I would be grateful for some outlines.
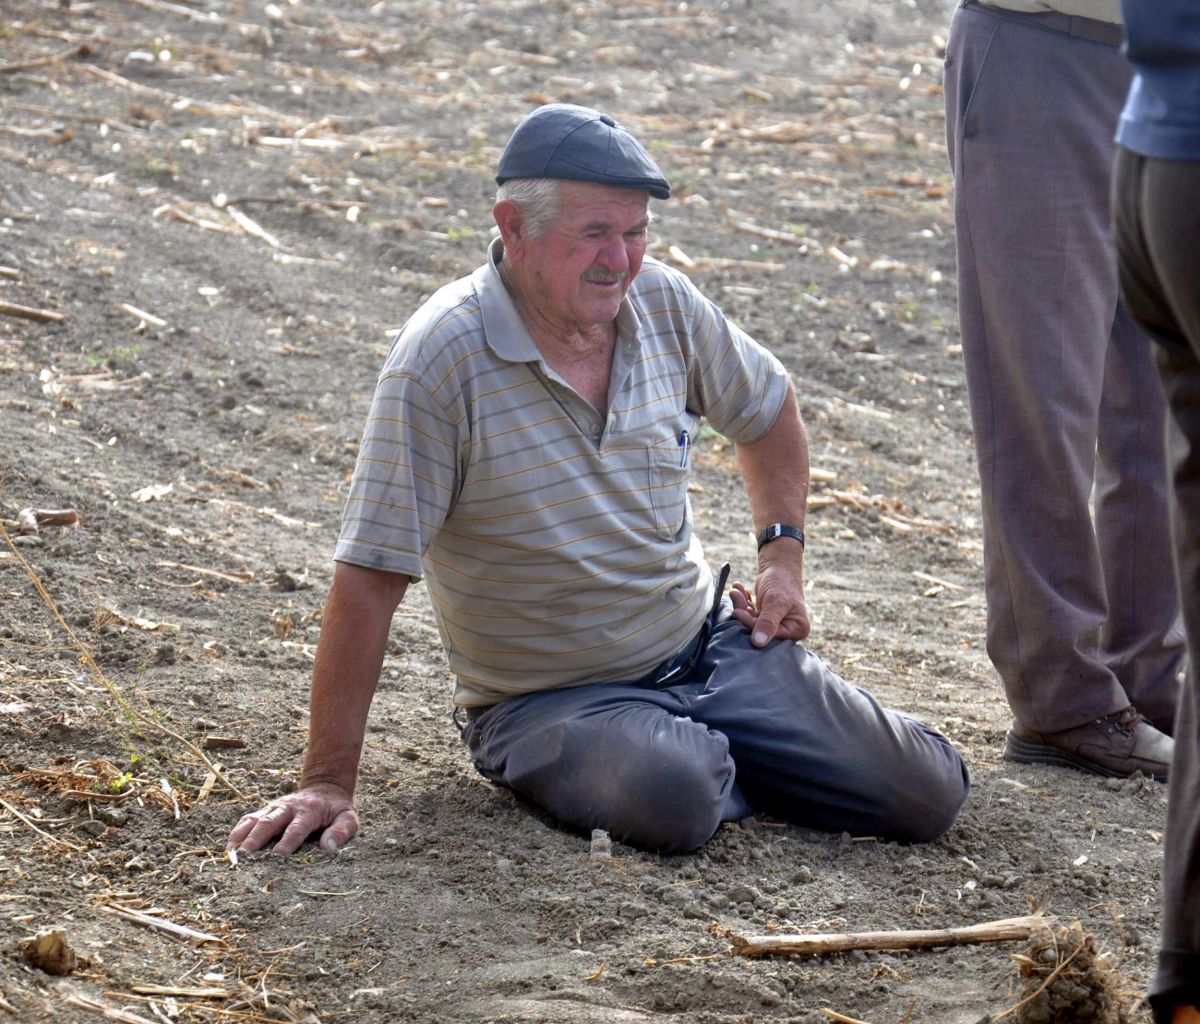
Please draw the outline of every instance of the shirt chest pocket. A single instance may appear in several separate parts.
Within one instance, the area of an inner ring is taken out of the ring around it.
[[[657,441],[647,448],[648,466],[648,488],[653,512],[655,531],[660,538],[667,540],[676,537],[684,526],[687,508],[687,492],[695,435],[699,428],[699,417],[688,416],[685,423],[672,436]]]

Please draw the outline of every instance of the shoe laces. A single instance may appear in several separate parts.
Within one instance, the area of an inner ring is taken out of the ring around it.
[[[1131,704],[1124,709],[1110,714],[1097,720],[1098,723],[1108,729],[1131,735],[1141,721],[1145,721],[1144,716]]]

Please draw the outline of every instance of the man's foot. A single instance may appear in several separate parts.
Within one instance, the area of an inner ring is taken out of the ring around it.
[[[1160,781],[1166,781],[1173,752],[1173,740],[1151,725],[1132,705],[1125,709],[1084,725],[1063,731],[1047,733],[1032,731],[1015,722],[1007,734],[1004,756],[1009,760],[1023,763],[1065,766],[1106,777],[1122,777],[1141,772]]]

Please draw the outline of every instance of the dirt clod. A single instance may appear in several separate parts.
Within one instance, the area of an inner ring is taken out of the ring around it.
[[[1039,931],[1031,939],[1027,953],[1015,955],[1020,984],[1019,1000],[1010,1012],[1014,1024],[1124,1024],[1129,1020],[1126,1009],[1132,995],[1128,984],[1110,962],[1111,958],[1098,950],[1095,936],[1076,923],[1069,927]]]
[[[24,959],[37,969],[56,976],[64,976],[73,972],[77,966],[78,958],[64,931],[59,928],[46,928],[21,944],[21,953]]]

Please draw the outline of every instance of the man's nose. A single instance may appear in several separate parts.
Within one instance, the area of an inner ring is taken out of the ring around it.
[[[606,242],[598,255],[596,262],[606,270],[615,273],[624,273],[630,268],[630,260],[624,238],[616,238]]]

